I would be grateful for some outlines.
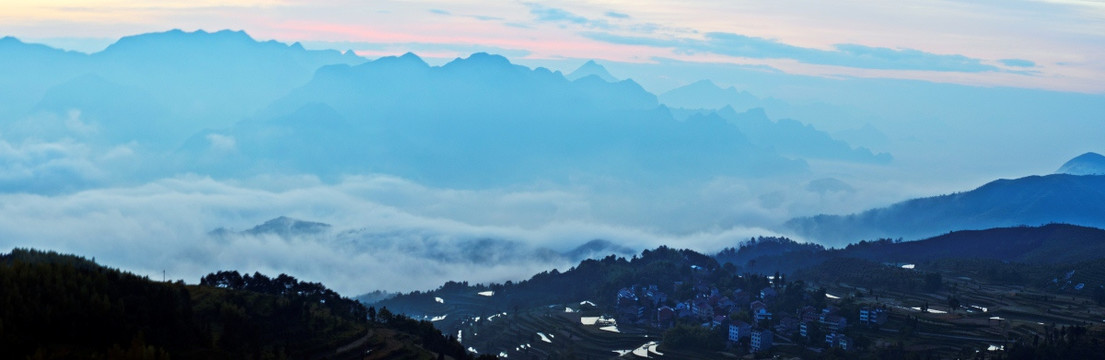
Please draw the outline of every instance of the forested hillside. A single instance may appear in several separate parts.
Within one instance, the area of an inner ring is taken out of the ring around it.
[[[344,297],[318,283],[303,282],[284,274],[272,278],[259,273],[243,275],[233,271],[222,271],[205,276],[199,286],[155,281],[102,266],[82,257],[30,250],[17,249],[0,257],[0,345],[7,359],[330,359],[361,358],[368,351],[369,358],[460,359],[471,358],[455,340],[445,337],[427,322],[419,322],[384,310],[378,311]]]

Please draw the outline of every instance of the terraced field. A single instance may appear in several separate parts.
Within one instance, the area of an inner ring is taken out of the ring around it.
[[[900,343],[909,351],[926,351],[947,355],[976,350],[984,351],[1005,346],[1014,338],[1030,339],[1064,326],[1093,324],[1105,321],[1105,309],[1091,301],[1086,294],[1074,295],[1058,295],[1020,286],[996,285],[965,277],[957,277],[946,281],[943,291],[933,294],[907,293],[883,291],[872,296],[847,299],[862,305],[886,305],[890,310],[889,322],[877,330],[862,330],[863,335],[876,339],[875,346],[893,346]],[[867,293],[866,289],[854,287],[847,284],[817,284],[828,287],[830,293],[841,294]],[[949,308],[947,300],[950,295],[960,300],[960,307],[953,309]],[[922,312],[917,309],[927,303],[930,312]],[[912,327],[908,324],[915,321],[916,326]]]
[[[436,293],[426,301],[409,301],[393,310],[429,320],[436,317],[435,325],[445,333],[458,337],[464,346],[481,354],[486,353],[508,358],[535,359],[558,358],[581,358],[600,359],[621,357],[632,358],[686,358],[688,354],[670,355],[656,349],[661,334],[660,330],[602,321],[595,322],[593,318],[604,315],[585,299],[567,304],[553,304],[535,308],[517,309],[510,305],[510,299],[502,294],[484,296],[477,293]],[[694,357],[716,357],[717,354],[698,354]]]

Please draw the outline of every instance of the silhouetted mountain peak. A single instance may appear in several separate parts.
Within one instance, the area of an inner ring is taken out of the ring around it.
[[[593,76],[607,82],[618,82],[618,79],[611,75],[606,68],[600,65],[593,60],[589,60],[574,71],[567,75],[566,78],[573,81],[587,77]]]
[[[740,114],[730,105],[726,105],[723,107],[716,111],[720,116],[728,118],[731,118],[736,116]]]
[[[108,57],[113,59],[121,57],[130,61],[132,56],[150,55],[155,56],[168,56],[167,60],[182,57],[192,57],[183,61],[205,60],[219,62],[228,57],[238,61],[256,61],[287,56],[300,57],[306,54],[323,54],[334,60],[323,61],[327,63],[359,62],[363,60],[353,54],[356,60],[350,58],[350,53],[344,54],[334,50],[307,50],[298,42],[288,44],[274,40],[262,41],[256,40],[244,31],[223,30],[212,32],[201,30],[190,32],[175,29],[169,31],[142,34],[124,37],[95,55],[99,57]]]
[[[719,91],[724,89],[717,85],[711,80],[707,79],[703,79],[692,83],[686,86],[686,88],[694,89],[707,90],[715,90]]]
[[[408,52],[398,57],[392,56],[382,57],[370,63],[367,63],[363,66],[396,66],[406,68],[428,68],[429,66],[425,61],[415,54]]]
[[[574,261],[577,261],[589,258],[598,258],[613,254],[616,255],[621,255],[636,254],[635,250],[611,242],[606,240],[598,239],[594,239],[562,254],[565,257]]]
[[[760,99],[745,91],[740,91],[733,87],[724,88],[709,80],[700,80],[668,91],[660,95],[660,101],[670,106],[691,109],[718,109],[728,105],[732,106],[737,109],[746,109],[764,106],[764,102]]]
[[[121,38],[115,43],[107,47],[103,52],[108,53],[152,46],[160,48],[179,46],[183,44],[191,45],[209,43],[235,43],[239,44],[256,43],[254,39],[243,31],[237,31],[223,30],[212,33],[201,30],[188,32],[178,29],[174,29],[164,32],[157,32],[134,35]]]
[[[315,234],[327,231],[331,228],[331,225],[323,223],[306,221],[296,219],[284,216],[281,216],[254,227],[243,233],[252,235],[269,234],[273,234],[282,236],[308,234]]]
[[[830,193],[852,193],[856,191],[854,187],[836,178],[828,177],[829,178],[824,178],[813,180],[807,183],[806,190],[812,192],[824,195]]]
[[[499,55],[480,52],[471,54],[468,58],[458,58],[444,65],[443,68],[456,68],[460,67],[467,68],[505,68],[515,66],[506,58],[500,55]]]
[[[1092,152],[1087,152],[1064,163],[1056,172],[1057,173],[1076,175],[1105,175],[1105,156]]]

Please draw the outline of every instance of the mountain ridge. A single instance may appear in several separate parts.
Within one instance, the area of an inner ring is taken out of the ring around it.
[[[1086,175],[1053,174],[1031,176],[1015,179],[1001,179],[990,182],[970,191],[904,201],[885,207],[848,215],[820,215],[789,220],[782,226],[800,235],[830,245],[838,245],[863,239],[888,238],[921,238],[950,231],[980,229],[1007,226],[1028,225],[1032,226],[1056,222],[1098,227],[1105,226],[1105,183],[1105,176]]]
[[[213,130],[215,135],[235,139],[238,151],[230,156],[210,156],[202,147],[203,139],[194,137],[183,156],[214,159],[207,171],[245,171],[259,163],[309,168],[325,175],[364,170],[398,175],[424,182],[453,186],[524,181],[545,178],[558,182],[567,174],[590,173],[655,180],[717,173],[749,176],[806,171],[804,162],[781,156],[766,148],[749,143],[737,128],[722,121],[675,121],[653,95],[631,80],[609,83],[592,76],[570,81],[558,72],[512,64],[503,56],[480,53],[432,67],[413,54],[382,58],[354,66],[337,65],[320,68],[312,80],[272,104],[255,117],[224,130]],[[320,131],[288,125],[305,121],[275,121],[286,116],[308,118],[335,116],[340,127],[325,130],[325,136],[307,137],[303,133]],[[325,149],[313,158],[277,151],[287,144],[303,144],[297,148]],[[261,161],[246,160],[276,152],[290,157]],[[335,159],[329,166],[313,160],[319,156]],[[686,173],[665,171],[678,164]]]

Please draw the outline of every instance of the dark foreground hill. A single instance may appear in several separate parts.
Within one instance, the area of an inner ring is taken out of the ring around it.
[[[441,358],[464,359],[471,358],[456,341],[443,336],[428,323],[365,307],[357,302],[343,297],[317,283],[302,282],[283,274],[273,279],[258,273],[243,276],[235,272],[221,272],[205,276],[200,286],[159,282],[102,266],[80,257],[18,249],[0,256],[0,344],[5,358],[66,359],[328,359],[366,358],[390,358],[424,359]]]
[[[1105,176],[1054,174],[1045,176],[1032,176],[1010,180],[996,180],[971,191],[905,201],[883,208],[874,209],[851,215],[821,215],[790,220],[784,226],[801,235],[827,245],[842,245],[864,239],[889,238],[923,238],[951,231],[1027,225],[1034,226],[1055,222],[1097,227],[1105,227]]]
[[[947,260],[986,260],[1007,263],[1046,265],[1075,264],[1105,258],[1105,230],[1068,224],[1049,224],[1036,227],[1023,226],[977,230],[964,230],[915,241],[884,239],[854,243],[838,249],[827,249],[821,245],[795,242],[784,238],[761,238],[748,241],[738,247],[725,249],[715,256],[719,261],[732,263],[745,271],[758,272],[782,271],[789,272],[815,266],[830,259],[860,259],[880,263],[920,263]]]
[[[1076,263],[1105,257],[1105,230],[1065,224],[1051,224],[1038,227],[1017,227],[958,231],[920,241],[898,242],[865,242],[847,247],[843,252],[848,256],[881,261],[910,262],[922,262],[958,258],[985,259],[1022,263],[1045,264]]]

